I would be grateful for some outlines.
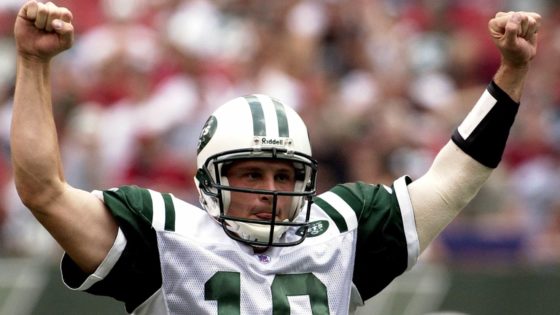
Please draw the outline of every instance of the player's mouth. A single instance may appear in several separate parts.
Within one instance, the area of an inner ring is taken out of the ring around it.
[[[252,212],[252,216],[259,220],[270,221],[273,219],[273,213],[268,210],[264,210],[266,211],[257,211],[253,213]],[[279,213],[277,213],[276,218],[276,220],[280,220],[279,215]]]
[[[272,213],[268,212],[258,212],[260,213],[255,213],[254,216],[260,220],[265,220],[270,221],[272,218]]]

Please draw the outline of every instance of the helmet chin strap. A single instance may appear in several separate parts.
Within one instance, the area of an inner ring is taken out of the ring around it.
[[[272,236],[272,242],[270,239],[271,226],[266,224],[249,223],[229,220],[226,220],[229,230],[239,235],[243,239],[250,241],[255,241],[269,243],[270,241],[273,243],[277,242],[288,229],[288,226],[275,225],[274,230]],[[290,222],[286,219],[281,222]]]

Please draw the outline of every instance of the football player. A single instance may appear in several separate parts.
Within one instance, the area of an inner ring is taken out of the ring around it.
[[[417,180],[403,175],[390,186],[358,182],[338,185],[316,197],[317,163],[313,158],[305,124],[295,111],[282,102],[264,95],[250,95],[233,99],[217,109],[208,119],[199,138],[196,181],[204,211],[169,194],[134,186],[89,192],[70,186],[64,178],[52,113],[50,75],[52,58],[73,45],[72,12],[55,4],[29,1],[19,11],[15,25],[17,52],[17,74],[11,138],[13,166],[18,193],[24,203],[65,250],[62,266],[63,280],[70,288],[113,297],[123,302],[131,314],[345,314],[375,295],[396,277],[413,266],[424,249],[473,197],[500,162],[510,128],[516,115],[529,65],[536,53],[540,17],[537,13],[519,12],[499,13],[489,21],[489,32],[502,56],[500,67],[477,103],[438,154],[429,170]]]

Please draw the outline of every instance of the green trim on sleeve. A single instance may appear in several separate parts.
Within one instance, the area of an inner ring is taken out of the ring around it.
[[[314,201],[315,204],[325,211],[325,212],[334,222],[341,233],[348,231],[348,227],[346,222],[343,216],[332,206],[324,200],[319,197],[317,197]]]
[[[365,199],[358,196],[362,196],[363,192],[361,190],[363,185],[345,185],[339,185],[330,190],[341,198],[357,213],[363,209]],[[364,185],[367,187],[370,185]]]
[[[163,193],[162,196],[164,201],[165,207],[165,227],[164,227],[166,231],[175,231],[175,210],[173,202],[172,197],[171,195],[167,193]]]

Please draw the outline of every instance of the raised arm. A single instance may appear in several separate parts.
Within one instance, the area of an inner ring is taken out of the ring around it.
[[[536,54],[537,46],[537,35],[541,18],[538,14],[526,12],[500,12],[488,23],[489,33],[501,54],[501,64],[488,88],[455,132],[452,138],[437,155],[429,171],[408,186],[414,211],[421,251],[425,249],[429,244],[456,216],[474,197],[501,159],[510,128],[517,112],[530,62]]]
[[[46,4],[30,1],[23,5],[18,14],[14,29],[17,51],[17,63],[16,84],[11,132],[12,163],[17,191],[22,201],[76,263],[86,272],[93,272],[102,261],[114,242],[117,232],[116,223],[101,201],[89,193],[72,187],[66,183],[59,151],[55,124],[52,113],[51,88],[50,79],[51,59],[59,53],[71,47],[73,39],[72,13],[51,3]]]

